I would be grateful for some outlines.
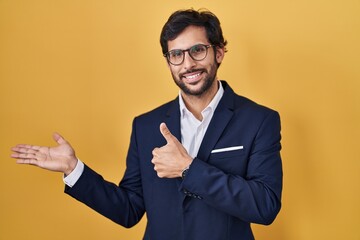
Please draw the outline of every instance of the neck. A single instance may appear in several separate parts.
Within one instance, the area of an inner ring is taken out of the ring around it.
[[[218,90],[218,82],[216,79],[216,84],[213,84],[214,87],[212,87],[207,91],[201,95],[197,96],[193,95],[188,95],[183,92],[181,92],[182,97],[187,108],[198,120],[202,121],[202,116],[201,112],[208,106],[216,94]]]

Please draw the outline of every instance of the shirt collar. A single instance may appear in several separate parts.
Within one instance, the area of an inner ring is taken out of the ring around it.
[[[213,111],[215,110],[223,95],[224,91],[223,87],[220,81],[218,81],[219,87],[219,88],[216,94],[209,104],[202,112],[203,112],[208,109],[210,109]],[[179,100],[180,112],[182,118],[186,114],[191,112],[187,109],[183,99],[181,95],[181,91],[179,91]]]

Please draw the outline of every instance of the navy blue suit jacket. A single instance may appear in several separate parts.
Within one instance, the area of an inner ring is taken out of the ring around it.
[[[167,240],[225,240],[254,239],[249,223],[271,224],[281,208],[282,174],[282,167],[280,153],[280,119],[277,112],[257,104],[246,98],[236,95],[227,83],[223,81],[224,94],[216,109],[200,148],[197,156],[193,161],[185,178],[167,179],[158,177],[151,162],[153,148],[165,145],[165,140],[159,130],[160,123],[165,122],[172,134],[180,140],[180,114],[178,98],[134,119],[125,175],[118,186],[105,180],[86,165],[82,176],[72,188],[66,187],[65,192],[122,226],[130,227],[139,222],[146,211],[148,221],[144,239]],[[236,146],[236,151],[230,148]]]

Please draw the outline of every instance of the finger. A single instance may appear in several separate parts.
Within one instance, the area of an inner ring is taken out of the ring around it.
[[[14,152],[21,153],[34,153],[38,152],[38,148],[37,147],[39,146],[26,147],[22,147],[18,145],[18,146],[12,148],[10,149]]]
[[[17,159],[16,163],[19,164],[25,164],[38,166],[38,161],[34,159]]]
[[[14,153],[9,156],[12,158],[18,159],[19,157],[19,153]]]
[[[12,148],[21,149],[27,149],[38,150],[42,147],[33,145],[25,144],[19,144],[14,147]]]
[[[159,147],[158,149],[157,147],[153,149],[152,153],[153,157],[158,157],[159,156],[158,151],[159,153]]]
[[[59,145],[67,143],[67,142],[60,134],[56,133],[54,133],[53,136],[53,138]]]
[[[12,159],[13,158],[20,159],[36,159],[37,156],[35,154],[23,153],[15,153],[11,154]]]
[[[165,123],[161,123],[160,126],[160,131],[163,136],[167,142],[168,143],[174,141],[174,139],[173,141],[174,137],[168,128]]]
[[[156,165],[158,157],[157,159],[157,157],[153,157],[151,161],[152,164]]]

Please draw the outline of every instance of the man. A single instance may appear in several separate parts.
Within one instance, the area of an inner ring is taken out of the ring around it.
[[[217,79],[217,70],[224,58],[226,42],[223,37],[219,21],[215,15],[206,11],[184,10],[172,14],[162,29],[160,43],[173,79],[180,89],[179,95],[176,99],[134,119],[125,175],[119,185],[108,182],[82,162],[78,160],[73,149],[67,141],[57,133],[53,136],[59,146],[49,148],[29,145],[19,145],[13,148],[12,157],[17,159],[17,163],[34,165],[50,170],[64,172],[65,192],[117,223],[125,227],[130,227],[138,223],[146,211],[148,220],[144,239],[169,240],[254,239],[249,223],[271,224],[281,208],[282,172],[280,153],[280,121],[278,113],[235,94],[227,83]]]

